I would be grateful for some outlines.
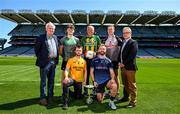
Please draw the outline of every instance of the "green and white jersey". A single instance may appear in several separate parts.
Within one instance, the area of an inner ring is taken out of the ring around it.
[[[63,56],[63,61],[68,61],[68,59],[75,56],[75,51],[74,53],[76,45],[79,43],[79,39],[78,38],[74,36],[72,38],[68,38],[67,36],[60,39],[60,46],[63,46],[63,53],[62,58]]]
[[[101,43],[101,39],[98,37],[100,36],[94,35],[91,37],[82,37],[81,44],[83,46],[83,50],[85,51],[83,51],[86,56],[87,51],[90,51],[97,52],[98,49]]]

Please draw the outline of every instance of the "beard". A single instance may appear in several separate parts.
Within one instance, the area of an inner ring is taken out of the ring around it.
[[[99,53],[101,56],[104,56],[106,53],[102,51]]]

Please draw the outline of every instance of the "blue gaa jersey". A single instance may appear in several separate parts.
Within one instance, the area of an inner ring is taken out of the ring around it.
[[[97,56],[97,57],[93,59],[91,65],[91,69],[94,69],[94,74],[95,82],[98,82],[96,83],[101,84],[111,79],[110,74],[110,69],[113,69],[113,65],[111,61],[111,60],[106,57],[101,57],[101,58]]]

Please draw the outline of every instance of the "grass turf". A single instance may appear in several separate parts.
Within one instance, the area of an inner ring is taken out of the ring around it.
[[[176,114],[180,113],[180,95],[180,59],[137,59],[139,70],[136,76],[138,91],[138,104],[136,108],[132,109],[126,109],[125,106],[129,103],[117,103],[117,110],[114,111],[109,109],[108,104],[108,100],[106,100],[101,104],[95,102],[89,106],[85,104],[84,100],[77,101],[76,99],[71,101],[69,109],[65,111],[59,106],[60,102],[61,91],[60,82],[60,65],[57,66],[56,74],[55,89],[55,97],[56,95],[55,103],[49,106],[45,107],[38,104],[39,96],[39,69],[34,65],[35,61],[35,57],[0,57],[0,114],[13,113],[27,113],[31,114],[61,113],[115,113],[126,114],[130,113],[137,114]],[[122,95],[122,85],[120,89],[121,97]]]

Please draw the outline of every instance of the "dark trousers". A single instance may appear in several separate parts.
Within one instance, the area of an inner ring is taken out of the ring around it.
[[[71,79],[70,78],[70,82],[65,84],[64,82],[63,85],[63,96],[62,94],[63,98],[63,102],[66,103],[68,102],[69,93],[70,91],[69,92],[69,87],[73,86],[74,88],[74,94],[73,95],[75,99],[81,99],[82,97],[82,82],[76,82],[75,80]]]
[[[89,85],[90,72],[90,68],[92,60],[93,59],[89,59],[85,58],[87,66],[87,72],[86,85]],[[84,93],[87,94],[88,93],[88,89],[84,87]]]
[[[54,85],[54,80],[55,74],[56,64],[55,66],[54,61],[49,61],[49,62],[46,66],[42,68],[40,66],[40,99],[45,99],[46,97],[46,80],[49,80],[47,81],[48,85],[47,83],[48,89],[48,98],[53,97]]]

